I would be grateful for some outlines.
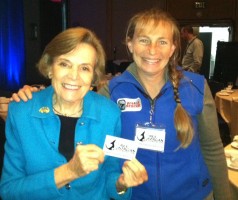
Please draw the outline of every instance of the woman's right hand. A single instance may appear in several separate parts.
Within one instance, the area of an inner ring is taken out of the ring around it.
[[[71,172],[75,174],[76,177],[81,177],[86,175],[98,169],[100,164],[103,163],[104,159],[104,153],[102,149],[97,146],[93,144],[88,144],[90,145],[77,145],[75,152],[72,159],[69,161],[68,166]]]
[[[45,88],[45,86],[41,85],[37,85],[37,84],[35,85],[24,85],[24,87],[20,89],[19,90],[17,93],[13,93],[11,99],[12,100],[17,101],[15,102],[19,102],[21,99],[26,102],[27,101],[30,99],[32,99],[32,92],[36,92]]]
[[[97,146],[93,144],[88,144],[90,145],[77,145],[75,152],[71,160],[67,163],[55,169],[54,173],[55,181],[57,188],[61,188],[62,187],[74,180],[78,178],[86,175],[98,169],[100,164],[104,161],[104,154],[102,149]]]

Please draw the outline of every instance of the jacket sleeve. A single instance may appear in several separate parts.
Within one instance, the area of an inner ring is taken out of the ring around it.
[[[224,200],[231,199],[231,195],[229,185],[228,173],[225,156],[224,151],[219,132],[217,116],[214,100],[212,96],[209,88],[207,82],[205,82],[204,101],[204,105],[202,113],[198,116],[199,124],[200,142],[203,155],[206,163],[208,167],[209,172],[211,176],[213,188],[214,196],[215,200]]]
[[[203,55],[204,51],[203,43],[199,40],[195,40],[194,44],[193,53],[193,58],[194,62],[193,63],[192,69],[195,69],[195,71],[199,71],[201,67],[203,59]]]

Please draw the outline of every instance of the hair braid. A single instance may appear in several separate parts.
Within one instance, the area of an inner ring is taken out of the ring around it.
[[[194,132],[192,121],[189,115],[183,107],[181,103],[181,101],[179,97],[179,92],[178,90],[179,86],[179,82],[182,77],[182,72],[175,69],[177,68],[171,67],[169,69],[170,78],[173,85],[174,97],[175,100],[177,104],[174,115],[174,119],[175,127],[177,131],[177,136],[181,143],[180,147],[184,148],[188,147],[190,143],[191,143],[193,138]]]

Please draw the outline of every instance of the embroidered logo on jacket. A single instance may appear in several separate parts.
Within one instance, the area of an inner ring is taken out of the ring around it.
[[[126,98],[121,98],[117,100],[117,104],[122,112],[133,111],[140,111],[142,108],[141,99],[139,98],[134,99]]]

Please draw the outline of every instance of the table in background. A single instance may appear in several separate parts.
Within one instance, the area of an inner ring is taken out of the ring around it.
[[[220,92],[216,93],[215,100],[215,102],[217,110],[228,125],[229,127],[231,139],[236,135],[238,135],[238,100],[234,100],[234,98],[238,98],[238,91],[237,88],[234,92],[226,96],[222,95],[219,94],[221,94]]]
[[[228,175],[230,183],[231,193],[232,191],[232,198],[233,196],[232,200],[237,200],[238,198],[238,170],[229,169],[228,167]],[[233,149],[230,144],[226,146],[225,149],[226,150],[228,150]]]

